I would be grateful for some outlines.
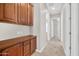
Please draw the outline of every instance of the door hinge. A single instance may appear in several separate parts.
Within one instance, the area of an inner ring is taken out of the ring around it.
[[[69,50],[71,50],[71,46],[70,45]]]
[[[69,17],[69,20],[71,20],[71,17]]]
[[[71,35],[71,32],[68,33]]]

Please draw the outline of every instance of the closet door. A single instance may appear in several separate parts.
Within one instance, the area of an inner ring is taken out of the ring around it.
[[[64,37],[63,36],[64,40],[64,48],[66,56],[70,56],[71,54],[71,22],[69,16],[70,18],[70,4],[66,4],[65,8],[64,9],[64,16],[63,25]]]

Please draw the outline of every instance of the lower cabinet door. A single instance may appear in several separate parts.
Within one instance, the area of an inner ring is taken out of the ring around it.
[[[1,50],[1,54],[0,55],[3,56],[28,56],[32,55],[33,52],[35,52],[36,46],[36,38],[31,38],[31,39],[21,42],[17,44],[13,45],[9,47],[8,47],[2,51]]]
[[[24,56],[30,56],[31,55],[30,48],[30,40],[28,40],[24,42]]]
[[[5,56],[22,56],[23,55],[22,48],[22,44],[19,44],[12,46],[4,50],[3,49],[2,55]]]
[[[34,39],[31,39],[31,55],[34,51],[35,53],[36,45],[36,38],[32,38]]]

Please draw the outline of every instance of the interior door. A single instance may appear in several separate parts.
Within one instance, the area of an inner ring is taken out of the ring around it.
[[[53,20],[54,30],[54,37],[57,38],[58,33],[57,32],[58,28],[57,24],[58,25],[57,19],[55,19]]]
[[[63,27],[64,31],[63,29],[64,33],[64,47],[65,55],[69,56],[70,54],[71,56],[71,27],[70,14],[70,4],[66,4],[64,10],[64,17],[63,21],[64,19],[63,23]]]

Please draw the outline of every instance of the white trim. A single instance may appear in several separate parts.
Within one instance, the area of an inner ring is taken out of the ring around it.
[[[37,52],[41,53],[43,51],[47,44],[46,44],[39,50],[40,49],[36,49],[36,53]]]
[[[64,48],[64,53],[66,57],[67,55],[66,54],[66,50]]]

